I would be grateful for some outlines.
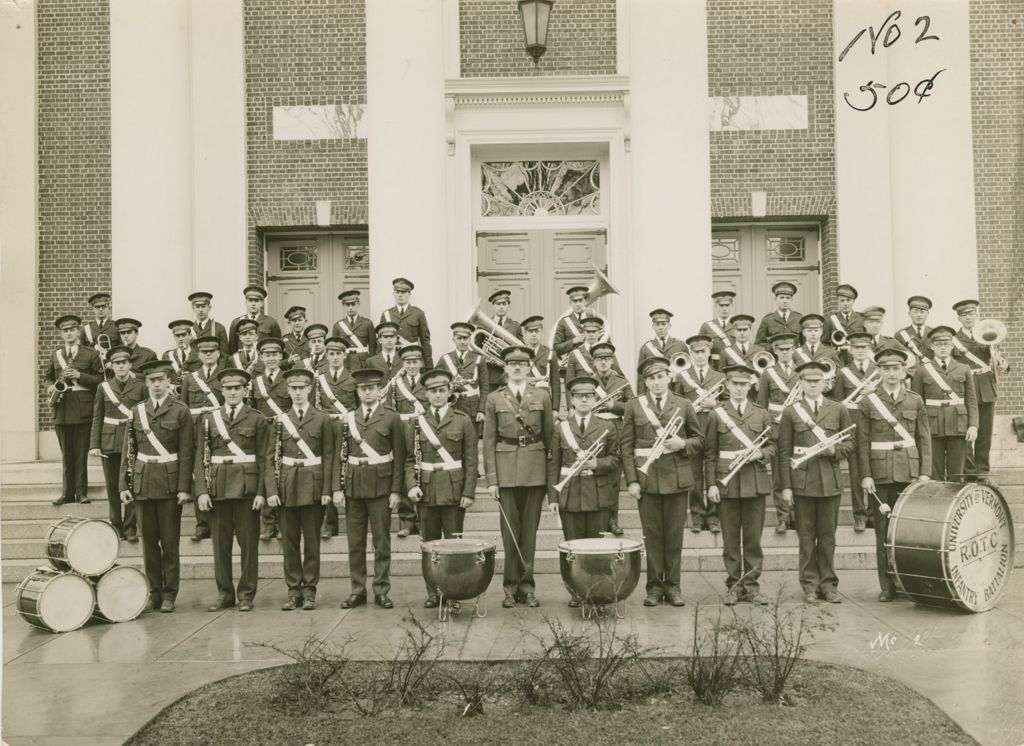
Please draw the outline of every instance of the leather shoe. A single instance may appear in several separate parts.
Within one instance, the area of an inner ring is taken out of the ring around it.
[[[235,602],[226,596],[222,596],[217,599],[215,603],[207,607],[207,612],[220,612],[235,606]]]
[[[129,532],[131,533],[125,532],[124,539],[130,543],[136,543],[140,540],[136,532]]]
[[[72,498],[64,496],[60,496],[51,502],[52,505],[58,506],[70,503],[77,502]]]
[[[524,606],[531,608],[535,608],[540,606],[540,603],[533,592],[530,593],[526,593],[522,595],[522,602]]]
[[[332,538],[332,533],[330,528],[325,524],[321,529],[320,535],[322,539],[328,539]]]
[[[349,609],[365,605],[367,602],[366,596],[361,594],[352,594],[342,601],[340,607],[343,609]]]
[[[396,534],[398,538],[406,538],[410,535],[411,531],[408,527],[401,527]]]
[[[275,533],[273,529],[264,529],[260,534],[260,541],[268,541],[274,538]]]
[[[837,604],[842,603],[842,597],[835,591],[827,591],[822,594],[822,599],[828,603]]]
[[[659,605],[662,597],[660,593],[648,593],[643,602],[643,605],[647,607],[655,607]]]
[[[79,498],[78,502],[81,504],[87,504],[92,503],[90,499],[87,495],[83,495]]]
[[[779,520],[775,528],[775,533],[782,534],[786,533],[788,527],[786,520]]]
[[[624,535],[624,530],[616,523],[610,524],[609,530],[615,537],[620,537]]]
[[[375,604],[379,607],[383,609],[392,609],[394,605],[387,595],[383,594],[375,594]]]
[[[517,604],[516,598],[511,594],[506,594],[504,599],[502,602],[502,608],[514,608]]]
[[[725,606],[734,606],[739,602],[740,598],[738,593],[732,590],[730,590],[726,595],[724,601]]]
[[[289,611],[294,610],[300,605],[300,600],[298,597],[290,596],[285,603],[281,605],[281,610],[285,611]]]
[[[716,521],[709,524],[709,529],[713,534],[717,534],[721,532],[721,528],[720,523]]]
[[[438,607],[440,602],[438,596],[430,596],[424,601],[423,607],[429,609]]]
[[[674,607],[681,607],[685,606],[685,601],[679,592],[673,591],[666,592],[666,599],[667,603]]]
[[[753,604],[763,606],[769,605],[769,599],[759,592],[754,592],[747,597],[747,601]]]
[[[877,598],[877,602],[892,602],[895,598],[895,594],[890,591],[881,591]]]
[[[175,611],[175,602],[170,599],[164,599],[160,606],[160,613],[171,613]]]
[[[160,605],[160,599],[151,596],[148,600],[143,612],[148,612],[153,611],[158,609]]]
[[[208,529],[197,527],[194,533],[191,538],[191,541],[196,542],[206,539],[210,539],[210,533]]]
[[[703,530],[701,524],[695,522],[691,524],[690,529],[692,533],[699,534]]]
[[[313,610],[316,608],[315,597],[307,595],[303,599],[301,608],[304,610]]]
[[[241,600],[238,604],[238,612],[251,612],[253,609],[253,604],[252,600]]]
[[[856,518],[854,524],[854,528],[855,532],[860,533],[866,531],[866,520],[862,518]]]
[[[816,604],[818,599],[814,593],[804,593],[804,604]]]
[[[569,601],[567,606],[570,608],[579,608],[582,604],[581,598],[573,596]]]

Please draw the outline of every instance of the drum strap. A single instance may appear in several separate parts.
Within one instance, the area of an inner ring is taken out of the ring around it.
[[[721,422],[726,425],[741,444],[746,448],[752,447],[753,442],[739,427],[726,411],[724,407],[720,406],[714,410]]]
[[[384,458],[364,440],[358,428],[354,411],[350,411],[347,416],[347,422],[349,431],[356,442],[361,448],[366,457],[372,460],[379,460]]]
[[[175,350],[169,350],[167,354],[168,359],[171,363],[173,369],[176,374],[180,375],[182,366],[177,359]]]
[[[173,456],[151,430],[146,409],[145,401],[137,406],[139,421],[150,444],[161,458],[166,458]]]
[[[130,409],[123,404],[115,394],[109,381],[105,381],[101,385],[105,395],[108,399],[124,416],[129,417],[130,415]]]
[[[594,374],[592,367],[586,359],[581,350],[578,348],[573,351],[573,355],[577,360],[582,368],[590,375]]]
[[[577,336],[581,333],[578,328],[575,324],[572,319],[572,314],[565,316],[564,315],[563,320],[568,328],[570,333],[573,337]]]
[[[875,409],[887,422],[893,429],[896,434],[902,439],[904,447],[912,447],[916,444],[914,439],[906,429],[896,418],[884,403],[880,399],[877,394],[872,392],[866,396]]]
[[[87,339],[90,345],[94,344],[94,340],[91,328],[92,321],[84,327],[84,332]]]
[[[360,341],[353,331],[345,321],[342,319],[337,322],[339,327],[344,334],[349,337],[357,353],[363,353],[368,352],[368,348],[364,345]]]
[[[229,433],[225,423],[220,409],[219,408],[211,413],[220,436],[234,456],[242,457],[247,455],[243,449],[234,442]]]
[[[825,442],[829,437],[825,431],[819,426],[814,421],[806,411],[800,402],[793,404],[793,409],[804,423],[810,428],[817,439],[821,442]]]
[[[66,370],[70,367],[61,349],[55,351],[57,361],[61,369],[62,370]]]
[[[325,374],[320,374],[318,377],[320,386],[336,410],[343,415],[348,414],[348,410],[335,395],[328,382]]]
[[[457,463],[445,446],[441,443],[438,437],[428,423],[425,417],[421,414],[418,418],[419,425],[424,435],[436,451],[448,470],[458,468]]]
[[[985,363],[965,346],[962,341],[953,335],[952,341],[955,348],[963,354],[966,359],[977,369],[972,372],[987,372],[991,370],[990,366]]]
[[[205,394],[213,407],[218,407],[221,405],[207,383],[200,375],[198,371],[192,373],[193,378],[196,382],[201,391]]]
[[[295,441],[298,448],[307,459],[316,459],[318,458],[301,436],[298,430],[288,414],[284,414],[278,417],[291,436]]]
[[[270,396],[263,376],[259,376],[255,380],[256,385],[259,390],[262,397],[264,398],[274,415],[280,417],[285,413],[271,396]]]
[[[906,329],[902,329],[899,333],[900,338],[908,345],[911,350],[919,359],[923,359],[924,355],[918,347],[913,338]]]
[[[957,394],[952,389],[948,383],[934,367],[931,362],[925,362],[923,366],[933,380],[947,395],[950,401],[955,405],[963,404],[964,400]]]

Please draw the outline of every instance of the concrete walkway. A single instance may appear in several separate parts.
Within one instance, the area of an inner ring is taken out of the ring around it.
[[[76,632],[54,635],[33,629],[18,618],[13,608],[14,585],[3,586],[3,740],[10,744],[119,744],[167,705],[206,682],[289,660],[255,641],[296,649],[310,632],[350,642],[350,652],[357,657],[385,656],[402,636],[401,621],[407,604],[422,619],[437,619],[421,607],[423,588],[420,579],[399,577],[391,594],[398,607],[389,613],[372,607],[343,612],[338,606],[348,587],[333,579],[322,586],[317,611],[284,613],[277,609],[285,594],[282,581],[262,582],[253,614],[205,612],[215,593],[212,581],[184,581],[175,615],[148,614],[132,623],[117,625],[92,624]],[[928,697],[982,744],[1020,744],[1024,727],[1020,679],[1024,666],[1024,574],[1016,574],[998,609],[980,616],[926,608],[903,601],[879,605],[874,571],[841,572],[842,605],[830,606],[836,628],[815,638],[810,655],[815,659],[859,667],[897,679]],[[540,577],[541,610],[501,609],[501,585],[496,579],[486,596],[491,608],[486,619],[471,619],[467,611],[446,626],[446,656],[460,659],[506,658],[535,643],[529,632],[543,633],[544,615],[577,624],[579,613],[566,607],[566,595],[557,577]],[[634,625],[642,642],[676,655],[690,652],[693,608],[698,601],[714,615],[723,578],[722,574],[686,573],[683,579],[687,608],[644,608],[640,591],[630,598],[628,624]],[[784,582],[788,598],[798,599],[794,573],[768,573],[762,581],[769,596]],[[899,701],[883,717],[899,718]]]

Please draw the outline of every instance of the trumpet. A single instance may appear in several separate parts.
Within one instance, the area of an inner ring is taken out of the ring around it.
[[[476,327],[476,331],[471,335],[469,343],[471,349],[483,357],[490,364],[503,368],[504,362],[501,357],[504,350],[510,346],[522,344],[520,340],[507,330],[494,322],[492,318],[482,311],[481,307],[478,305],[467,322]]]
[[[1000,372],[1006,372],[1009,368],[1007,361],[998,350],[998,345],[1008,336],[1008,329],[1004,323],[996,319],[986,319],[978,322],[972,330],[972,337],[978,343],[989,347],[992,360]]]
[[[843,429],[810,447],[801,455],[792,458],[791,463],[794,469],[810,459],[815,457],[832,447],[854,436],[852,432],[857,425],[851,425]]]
[[[702,407],[705,403],[717,400],[721,395],[724,390],[725,383],[724,379],[718,382],[698,396],[692,403],[695,409]]]
[[[608,403],[614,401],[619,395],[624,390],[628,387],[628,382],[607,393],[596,402],[593,408],[596,411]]]
[[[751,366],[760,374],[777,363],[776,359],[774,355],[767,351],[759,351],[752,356],[750,360]]]
[[[661,430],[657,438],[651,448],[650,454],[645,461],[637,470],[646,475],[651,465],[664,454],[668,438],[675,436],[684,424],[684,419],[679,413],[679,408],[677,407],[669,421]]]
[[[841,403],[845,406],[855,405],[859,403],[864,396],[874,390],[881,381],[881,374],[879,370],[875,369],[861,380],[856,387]]]
[[[558,492],[561,492],[569,482],[583,471],[587,463],[593,458],[595,458],[602,448],[604,439],[610,431],[606,430],[587,448],[577,452],[577,458],[573,465],[569,468],[567,473],[562,480],[554,485],[554,489]]]
[[[677,375],[693,366],[692,359],[688,353],[684,352],[678,352],[670,358],[670,367],[673,375]]]
[[[771,432],[771,428],[768,427],[747,447],[734,457],[731,463],[730,471],[719,481],[723,487],[726,487],[731,480],[741,469],[760,449],[765,443]]]

